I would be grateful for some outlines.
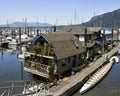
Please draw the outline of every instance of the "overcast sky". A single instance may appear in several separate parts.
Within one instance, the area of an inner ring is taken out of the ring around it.
[[[76,22],[76,24],[82,23],[87,21],[91,19],[94,15],[99,15],[107,12],[111,12],[112,11],[120,8],[120,0],[0,0],[0,24],[6,24],[8,20],[8,23],[11,23],[17,21],[24,21],[25,18],[27,18],[27,22],[37,22],[37,20],[42,23],[47,23],[60,25],[75,24],[75,20]],[[75,19],[76,16],[76,21]]]

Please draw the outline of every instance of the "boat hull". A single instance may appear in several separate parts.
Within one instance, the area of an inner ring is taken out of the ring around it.
[[[104,78],[107,73],[108,73],[112,66],[112,62],[109,62],[108,66],[106,63],[105,68],[104,67],[104,66],[100,69],[91,77],[90,78],[83,86],[79,91],[80,94],[83,94],[88,91],[92,88]]]

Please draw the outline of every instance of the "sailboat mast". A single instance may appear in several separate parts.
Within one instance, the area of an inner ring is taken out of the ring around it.
[[[75,14],[74,19],[76,25],[76,12],[75,10]]]

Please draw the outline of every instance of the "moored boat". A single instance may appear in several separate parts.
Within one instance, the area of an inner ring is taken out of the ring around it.
[[[20,44],[25,44],[30,42],[34,39],[30,37],[25,34],[24,34],[22,35],[21,36],[21,41],[18,39],[20,39],[19,35],[17,36],[16,37],[17,40],[19,44],[22,43]]]
[[[16,39],[11,37],[8,37],[6,38],[10,46],[11,45],[18,45],[18,41]]]
[[[88,81],[86,82],[81,89],[79,90],[80,94],[82,94],[88,91],[88,90],[90,90],[91,88],[94,87],[108,72],[110,70],[113,64],[114,61],[112,61],[115,58],[112,58],[110,59],[110,62],[105,65],[101,68],[95,73],[91,76],[90,79],[88,79]],[[118,59],[116,59],[116,62],[118,62]],[[116,57],[117,58],[117,57]],[[112,59],[112,60],[111,60]]]

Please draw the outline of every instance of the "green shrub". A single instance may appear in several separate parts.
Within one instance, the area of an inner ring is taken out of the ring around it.
[[[102,56],[98,54],[94,56],[96,57],[95,58],[97,59],[101,57]]]
[[[85,58],[82,60],[82,64],[80,65],[88,65],[89,63],[87,59]]]
[[[54,66],[50,66],[48,70],[49,70],[49,81],[52,82],[53,82],[54,78],[55,78],[54,73]]]

